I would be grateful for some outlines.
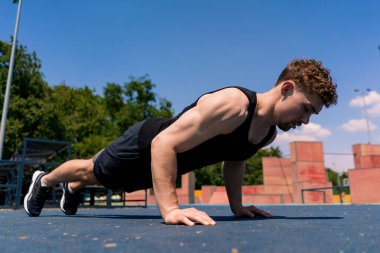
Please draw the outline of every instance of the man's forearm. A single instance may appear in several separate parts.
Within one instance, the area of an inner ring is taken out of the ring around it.
[[[234,214],[242,205],[242,188],[244,172],[245,168],[244,167],[244,162],[225,162],[223,168],[226,189],[231,209]]]
[[[177,175],[177,167],[176,154],[174,150],[169,148],[161,143],[156,142],[152,147],[152,173],[153,187],[157,203],[159,207],[162,217],[165,219],[166,216],[171,210],[178,209],[178,198],[176,192],[175,183]]]

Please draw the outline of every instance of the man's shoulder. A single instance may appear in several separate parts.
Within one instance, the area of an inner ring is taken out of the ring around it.
[[[246,87],[240,86],[225,86],[221,88],[213,91],[209,93],[212,93],[228,89],[230,90],[234,90],[242,92],[246,94],[249,93],[253,93],[255,94],[256,92]]]
[[[256,101],[256,92],[244,87],[238,86],[233,86],[229,87],[224,88],[232,91],[231,93],[237,97],[235,98],[243,98],[243,96],[247,97],[249,102],[252,103],[252,102],[255,103]]]
[[[256,92],[240,86],[228,86],[226,87],[225,87],[209,93],[207,94],[221,94],[231,99],[237,99],[241,98],[246,97],[250,100],[256,96]]]
[[[219,106],[224,106],[228,108],[234,109],[232,108],[238,109],[238,108],[246,110],[248,106],[251,101],[250,97],[243,91],[242,90],[235,87],[226,87],[228,88],[218,90],[218,91],[211,93],[204,97],[202,102],[217,101],[216,105],[219,104]]]

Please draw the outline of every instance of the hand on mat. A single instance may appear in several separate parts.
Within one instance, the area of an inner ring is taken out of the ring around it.
[[[185,209],[175,209],[171,211],[166,215],[165,219],[165,223],[170,225],[179,224],[184,224],[189,226],[193,226],[196,222],[207,226],[216,224],[216,222],[205,213],[194,208],[187,208]]]
[[[236,210],[234,213],[236,217],[254,217],[259,216],[269,218],[273,217],[272,216],[271,214],[265,211],[255,207],[256,206],[250,205],[252,206],[247,206],[245,207],[243,206]]]

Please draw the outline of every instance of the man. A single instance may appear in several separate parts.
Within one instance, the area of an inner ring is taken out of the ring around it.
[[[244,169],[244,161],[253,155],[261,148],[271,143],[276,137],[276,126],[284,131],[308,123],[311,115],[320,113],[323,106],[328,107],[337,102],[336,86],[331,79],[329,71],[319,61],[308,59],[291,61],[280,75],[274,87],[265,93],[259,94],[241,87],[229,87],[205,94],[173,119],[148,119],[131,127],[116,141],[89,160],[69,160],[48,174],[37,170],[33,176],[31,185],[24,201],[25,210],[31,216],[38,216],[42,210],[47,192],[54,186],[60,183],[63,189],[63,194],[60,207],[66,215],[73,215],[77,212],[79,191],[87,185],[100,184],[111,189],[123,189],[128,192],[153,187],[156,199],[162,216],[166,224],[183,224],[191,226],[197,223],[205,225],[214,225],[215,221],[205,213],[194,208],[180,209],[175,187],[176,176],[215,163],[224,161],[223,167],[226,189],[231,209],[236,217],[252,217],[256,215],[270,217],[270,214],[253,206],[242,206],[242,188]]]

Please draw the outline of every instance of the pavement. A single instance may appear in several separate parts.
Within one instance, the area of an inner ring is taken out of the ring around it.
[[[70,252],[134,252],[138,253],[165,252],[218,252],[235,253],[244,252],[277,253],[320,252],[327,253],[331,252],[338,253],[356,252],[361,253],[380,253],[380,205],[256,205],[272,213],[273,218],[269,219],[259,218],[236,219],[232,216],[228,206],[220,206],[200,205],[195,207],[208,213],[216,221],[218,225],[208,227],[197,225],[190,227],[175,225],[164,225],[156,205],[145,208],[132,208],[94,209],[84,208],[79,210],[77,216],[66,216],[58,209],[44,209],[40,217],[28,217],[23,210],[8,210],[0,209],[0,252],[33,252]]]

